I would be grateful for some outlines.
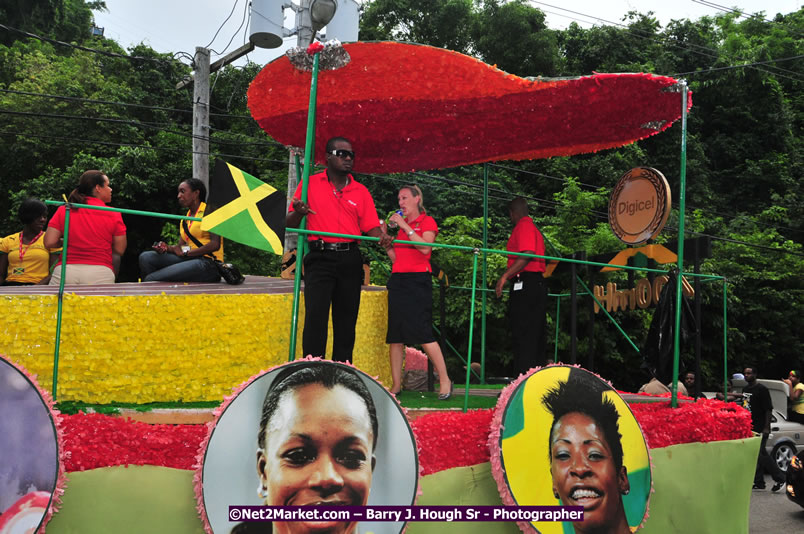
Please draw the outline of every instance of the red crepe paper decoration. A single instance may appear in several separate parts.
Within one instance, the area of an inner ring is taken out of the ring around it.
[[[97,414],[88,414],[80,413],[75,415],[61,415],[61,423],[65,431],[65,439],[68,455],[65,464],[67,471],[80,471],[102,467],[121,465],[153,465],[192,470],[199,445],[206,432],[206,427],[202,425],[154,425],[130,420],[126,418]]]
[[[320,42],[316,41],[316,42],[311,43],[307,48],[306,52],[310,55],[314,55],[315,53],[320,52],[325,48],[323,44]]]
[[[334,136],[349,137],[357,154],[354,164],[354,171],[387,173],[450,167],[497,160],[519,160],[586,153],[622,146],[662,131],[681,116],[681,97],[671,89],[678,82],[673,78],[648,74],[598,74],[581,78],[528,80],[509,74],[466,55],[434,47],[393,42],[360,42],[343,45],[352,61],[343,68],[319,73],[317,94],[315,162],[324,163],[325,141]],[[304,147],[311,74],[297,70],[285,56],[270,63],[257,75],[248,91],[248,103],[253,117],[270,136],[287,146]]]
[[[67,454],[65,465],[67,472],[117,465],[154,465],[185,469],[192,469],[202,441],[206,436],[208,429],[205,425],[150,425],[118,417],[96,414],[79,414],[61,417]],[[671,408],[669,403],[642,403],[629,405],[643,431],[650,449],[685,443],[740,439],[751,437],[751,420],[749,412],[734,404],[715,400],[701,399],[694,403],[683,403],[677,408]],[[489,461],[488,439],[493,409],[466,412],[441,412],[422,416],[411,422],[419,450],[422,474],[426,475],[450,468],[477,464]]]
[[[488,437],[493,409],[468,411],[467,413],[456,412],[428,414],[415,419],[411,424],[419,449],[419,460],[423,476],[450,468],[477,464],[489,461],[489,452],[486,442]]]

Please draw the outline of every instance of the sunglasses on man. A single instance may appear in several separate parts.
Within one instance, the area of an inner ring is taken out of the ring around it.
[[[337,156],[339,158],[343,159],[347,157],[351,159],[355,159],[355,152],[353,151],[342,149],[333,149],[327,153]]]

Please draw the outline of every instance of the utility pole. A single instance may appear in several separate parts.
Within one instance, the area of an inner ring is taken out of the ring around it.
[[[196,47],[194,59],[195,72],[194,79],[193,118],[193,177],[201,180],[208,191],[209,185],[209,131],[210,69],[210,53],[208,49],[201,47]]]
[[[209,136],[210,132],[209,121],[210,86],[210,74],[235,61],[255,48],[254,44],[249,42],[220,59],[210,65],[210,52],[208,48],[197,47],[193,62],[194,76],[187,78],[176,85],[177,90],[182,89],[190,84],[194,84],[193,111],[193,177],[202,180],[209,191]]]

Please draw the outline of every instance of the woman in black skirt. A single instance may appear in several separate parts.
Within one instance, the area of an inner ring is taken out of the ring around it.
[[[396,240],[409,241],[414,244],[395,243],[386,250],[393,264],[392,274],[387,284],[389,317],[386,343],[390,343],[390,358],[393,383],[391,393],[395,394],[401,391],[401,376],[405,345],[420,345],[432,362],[438,374],[440,386],[439,399],[446,400],[452,395],[452,383],[448,376],[443,355],[432,330],[432,290],[430,257],[432,248],[428,246],[418,246],[414,243],[433,243],[438,232],[437,224],[433,218],[425,214],[422,193],[418,186],[402,186],[398,194],[400,211],[390,217],[389,222],[397,224],[399,228]]]

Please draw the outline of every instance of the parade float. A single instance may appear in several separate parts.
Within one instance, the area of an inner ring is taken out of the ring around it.
[[[42,386],[59,399],[105,403],[208,400],[223,401],[209,425],[149,425],[97,414],[58,415],[52,412],[46,393],[38,389],[55,428],[48,434],[58,452],[49,505],[39,506],[42,529],[61,499],[61,509],[47,525],[48,532],[213,532],[203,504],[196,508],[204,456],[220,418],[248,387],[282,361],[299,356],[295,343],[298,327],[300,285],[298,277],[292,289],[286,282],[281,291],[249,290],[258,280],[216,294],[192,284],[141,292],[133,284],[93,291],[74,288],[25,294],[4,290],[0,305],[10,322],[0,341],[0,352],[38,376]],[[268,64],[248,89],[253,118],[273,137],[287,146],[304,147],[304,176],[321,157],[324,139],[347,132],[362,154],[354,170],[385,173],[437,168],[506,159],[514,160],[585,153],[621,146],[663,131],[682,117],[681,225],[677,263],[683,273],[683,236],[685,117],[692,100],[683,81],[649,74],[603,74],[571,79],[522,79],[463,55],[426,46],[397,43],[356,43],[339,47],[333,70],[318,70],[323,44],[292,53],[310,68],[300,68],[285,57]],[[753,464],[760,441],[750,433],[750,416],[732,405],[704,400],[679,404],[675,394],[665,402],[643,404],[627,396],[616,405],[632,414],[631,433],[644,441],[645,453],[636,470],[650,474],[632,482],[640,488],[642,513],[628,520],[632,531],[655,532],[724,531],[746,532],[752,473],[744,467]],[[501,459],[502,439],[516,439],[501,422],[537,370],[507,386],[495,410],[435,413],[410,422],[416,455],[417,505],[508,504],[518,502]],[[355,365],[381,398],[388,380],[387,350],[384,344],[385,291],[365,287],[360,314]],[[408,523],[408,531],[500,532],[538,529],[533,524],[499,523]],[[167,346],[162,335],[166,328],[185,332],[188,324],[203,324],[212,334],[189,345]],[[541,475],[525,475],[528,483],[550,487],[543,470]],[[65,308],[64,322],[54,327],[56,306]],[[531,412],[516,404],[524,423]],[[314,116],[315,135],[304,125]],[[387,411],[403,413],[395,403]]]

